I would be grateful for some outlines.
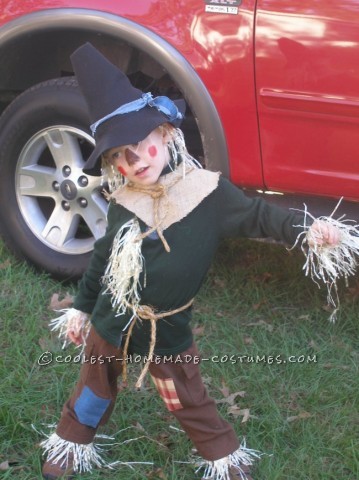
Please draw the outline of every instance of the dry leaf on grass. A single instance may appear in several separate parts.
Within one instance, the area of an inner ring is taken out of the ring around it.
[[[9,259],[6,260],[6,261],[0,264],[0,270],[2,270],[7,268],[12,265],[11,264],[11,263]],[[0,466],[2,465],[1,463]]]
[[[4,471],[9,469],[9,461],[5,461],[1,463],[0,464],[0,471]]]
[[[227,412],[235,417],[243,417],[241,423],[247,422],[250,418],[254,418],[250,414],[250,410],[247,408],[242,408],[235,403],[237,397],[241,398],[245,397],[246,393],[245,391],[239,391],[231,394],[229,389],[222,379],[222,387],[220,390],[224,396],[224,398],[216,401],[217,404],[228,404],[229,406]]]
[[[288,409],[289,409],[296,412],[300,411],[301,407],[300,408],[300,403],[303,397],[304,396],[305,396],[303,392],[291,392],[289,398],[290,400],[287,404]]]
[[[240,391],[229,395],[226,397],[220,400],[216,400],[217,405],[218,404],[221,404],[226,403],[232,406],[233,405],[235,404],[235,400],[237,397],[241,397],[242,399],[245,395],[245,393],[244,391]]]
[[[60,300],[60,295],[56,293],[52,295],[50,302],[49,308],[52,310],[56,311],[64,309],[69,308],[72,306],[74,300],[73,296],[67,293],[66,294],[64,298]]]
[[[135,425],[134,423],[134,428],[142,432],[146,432],[147,433],[142,425],[138,422]]]
[[[211,377],[207,375],[203,375],[202,378],[202,380],[205,386],[207,387],[211,386],[212,381],[212,377]]]
[[[222,379],[222,387],[220,390],[224,397],[224,398],[220,400],[216,400],[216,403],[219,404],[226,403],[230,405],[234,405],[235,403],[236,398],[239,397],[243,398],[246,394],[247,393],[243,391],[239,391],[231,394],[229,389]]]
[[[166,432],[160,432],[156,438],[157,441],[165,445],[166,446],[169,444],[173,443],[173,438],[171,434]]]
[[[197,326],[192,329],[192,331],[193,335],[200,336],[202,336],[204,334],[205,328],[204,326]]]
[[[146,478],[149,479],[156,480],[160,479],[163,480],[167,480],[167,477],[161,468],[157,468],[157,469],[153,471],[146,475]]]
[[[269,272],[263,272],[261,273],[252,277],[254,281],[256,281],[259,283],[263,283],[267,282],[272,279],[273,275]]]
[[[263,306],[267,304],[267,300],[265,300],[267,299],[263,300],[257,303],[252,305],[252,310],[256,311],[257,310],[261,308]]]
[[[356,281],[352,287],[349,287],[347,292],[345,295],[347,298],[355,300],[359,298],[359,281]]]
[[[218,277],[214,277],[213,281],[213,285],[221,290],[225,290],[226,288],[226,282],[225,280]]]
[[[225,383],[223,379],[222,381],[222,388],[220,390],[224,397],[228,397],[230,395],[230,391],[226,384]]]
[[[264,328],[270,332],[272,332],[274,327],[272,326],[274,325],[269,324],[263,320],[260,320],[257,322],[247,324],[247,326],[261,326],[266,327]]]
[[[319,350],[319,346],[317,344],[314,340],[311,340],[308,344],[309,347],[315,350]]]
[[[332,305],[331,305],[328,304],[324,305],[321,307],[325,312],[332,313],[333,311],[334,310]]]
[[[301,412],[297,415],[288,417],[287,420],[287,422],[292,422],[298,420],[310,418],[312,416],[309,412],[303,411],[305,412]]]
[[[38,342],[39,345],[43,351],[49,350],[49,345],[50,343],[48,338],[40,338]]]
[[[243,417],[241,423],[246,423],[250,418],[254,418],[254,417],[250,415],[250,409],[246,408],[245,409],[241,409],[238,405],[232,405],[232,406],[228,408],[228,413],[234,416],[234,417],[238,417],[242,416]]]
[[[351,368],[350,366],[346,365],[338,365],[330,363],[327,363],[323,365],[323,368],[328,369],[333,369],[331,368],[345,370],[350,370]]]

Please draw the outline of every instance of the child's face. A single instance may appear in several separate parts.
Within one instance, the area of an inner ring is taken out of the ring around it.
[[[106,152],[106,157],[113,166],[116,169],[131,182],[143,185],[151,185],[156,183],[163,169],[169,163],[169,153],[166,145],[169,139],[169,135],[164,129],[155,129],[143,140],[137,144],[115,147]]]

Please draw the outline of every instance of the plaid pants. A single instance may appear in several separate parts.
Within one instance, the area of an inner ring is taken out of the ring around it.
[[[204,459],[212,461],[226,456],[234,452],[239,446],[239,442],[231,425],[219,416],[215,403],[208,395],[202,380],[198,363],[199,353],[194,342],[191,347],[175,357],[175,361],[166,356],[158,361],[151,362],[149,370],[155,385],[167,408],[178,420],[182,428],[192,441],[198,452]],[[92,327],[88,337],[85,352],[85,357],[88,361],[82,364],[79,380],[72,395],[64,405],[60,421],[56,431],[61,438],[74,443],[87,444],[92,442],[98,427],[105,424],[108,420],[113,410],[118,391],[117,380],[122,370],[122,349],[114,346],[102,339]]]

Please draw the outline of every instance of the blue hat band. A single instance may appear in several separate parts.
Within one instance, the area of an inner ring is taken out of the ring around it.
[[[126,114],[132,112],[138,111],[148,106],[155,108],[166,116],[170,122],[174,122],[176,120],[182,120],[184,117],[172,100],[165,96],[152,97],[154,96],[149,92],[143,94],[139,99],[125,104],[115,110],[109,114],[100,119],[90,126],[93,136],[97,129],[101,124],[115,116]]]

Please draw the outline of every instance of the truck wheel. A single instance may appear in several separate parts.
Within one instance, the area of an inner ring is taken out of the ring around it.
[[[82,171],[83,164],[93,149],[94,141],[88,130],[89,119],[86,106],[74,79],[69,77],[44,82],[29,89],[15,99],[4,112],[0,119],[0,173],[8,181],[2,183],[0,194],[0,224],[1,232],[8,246],[18,257],[26,259],[40,269],[48,272],[58,279],[78,278],[84,272],[93,248],[94,241],[103,235],[106,227],[107,203],[101,194],[101,178],[85,175]]]

